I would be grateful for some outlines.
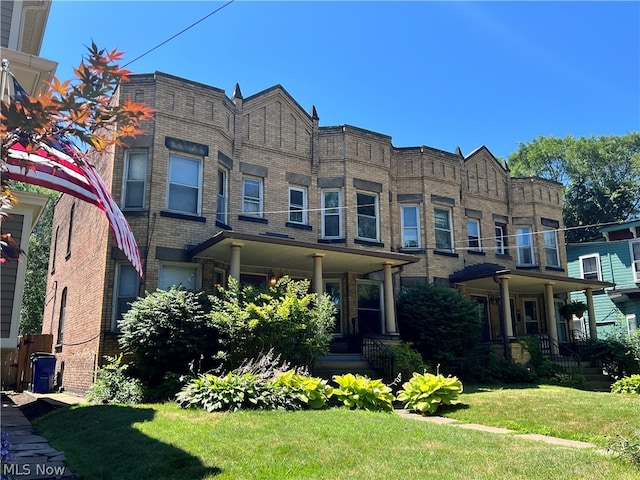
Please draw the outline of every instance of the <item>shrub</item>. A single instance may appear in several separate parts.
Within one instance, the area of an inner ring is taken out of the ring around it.
[[[339,402],[351,409],[363,409],[369,411],[392,411],[394,398],[391,388],[385,384],[380,379],[374,380],[364,376],[348,373],[344,375],[334,375],[333,379],[338,386],[333,392],[333,397]]]
[[[410,379],[414,372],[423,373],[429,370],[429,366],[424,361],[421,355],[413,346],[411,342],[401,342],[398,344],[392,344],[388,345],[389,348],[395,356],[394,369],[394,378],[401,374],[401,379]]]
[[[119,342],[124,351],[132,353],[134,357],[134,375],[142,380],[145,385],[152,389],[162,386],[168,374],[182,375],[193,372],[206,371],[216,366],[215,355],[219,348],[217,331],[211,323],[200,295],[174,286],[168,291],[159,290],[135,301],[120,323],[121,336]]]
[[[445,377],[440,374],[435,375],[428,373],[421,374],[415,373],[411,379],[403,384],[402,388],[398,393],[397,399],[404,403],[404,408],[420,412],[425,415],[435,413],[441,405],[454,405],[458,403],[457,397],[463,390],[463,385],[457,377]]]
[[[612,393],[625,393],[636,394],[640,395],[640,374],[633,374],[633,375],[619,379],[612,385],[611,390]]]
[[[143,397],[143,387],[141,382],[126,375],[128,364],[122,364],[122,353],[116,357],[112,357],[106,356],[107,363],[98,370],[96,380],[91,386],[86,396],[87,400],[94,403],[109,404],[136,404],[141,402]]]
[[[327,381],[317,377],[313,377],[299,373],[294,370],[289,370],[282,373],[274,380],[272,385],[280,394],[292,399],[298,404],[300,408],[320,409],[324,407],[331,396],[333,391],[332,387],[328,386]]]
[[[589,358],[592,362],[600,366],[615,378],[620,378],[634,374],[640,374],[640,334],[637,330],[633,336],[619,334],[606,339],[585,342],[584,349],[588,352]]]
[[[424,360],[432,365],[442,365],[449,369],[478,344],[481,337],[481,317],[478,304],[464,297],[455,289],[440,287],[430,284],[424,284],[411,287],[399,295],[397,313],[399,331],[403,341],[412,341],[416,350],[420,352]]]
[[[293,281],[287,277],[282,277],[276,285],[265,290],[247,286],[241,288],[237,282],[230,278],[228,290],[220,289],[220,295],[211,297],[212,311],[210,317],[212,322],[221,334],[220,339],[226,367],[230,369],[236,368],[244,359],[260,352],[266,352],[272,349],[285,360],[297,365],[311,365],[317,355],[328,351],[334,321],[335,307],[327,295],[317,296],[313,293],[309,293],[309,281]]]

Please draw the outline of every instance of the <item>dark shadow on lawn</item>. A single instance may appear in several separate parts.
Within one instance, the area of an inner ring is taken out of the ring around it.
[[[64,451],[71,470],[85,480],[147,480],[196,480],[220,474],[221,469],[204,465],[198,458],[172,445],[147,436],[132,426],[133,424],[152,421],[156,412],[151,408],[141,408],[107,405],[65,408],[34,421],[34,427],[56,448]]]
[[[464,393],[478,393],[489,392],[499,390],[524,389],[538,389],[540,385],[534,384],[493,384],[471,385],[464,384]]]

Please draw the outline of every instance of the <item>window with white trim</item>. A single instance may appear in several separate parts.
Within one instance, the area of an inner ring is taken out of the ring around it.
[[[342,238],[342,194],[340,190],[322,190],[322,238]]]
[[[401,205],[402,248],[420,248],[421,244],[420,239],[419,209],[419,205]]]
[[[502,255],[506,254],[506,242],[505,227],[502,225],[498,225],[496,224],[494,228],[495,235],[496,249],[496,254]]]
[[[219,168],[218,171],[217,197],[216,212],[216,220],[226,225],[228,222],[227,216],[228,212],[228,174],[225,169]]]
[[[436,250],[448,251],[453,252],[453,233],[451,217],[451,209],[439,208],[435,207],[434,210],[434,222],[436,246]]]
[[[140,278],[134,267],[129,263],[116,263],[113,315],[112,331],[118,331],[117,322],[123,318],[123,314],[127,312],[130,308],[130,304],[137,299],[139,294]]]
[[[517,256],[517,264],[523,266],[530,266],[535,265],[535,259],[533,245],[533,241],[532,228],[528,226],[516,227]]]
[[[632,241],[630,243],[631,257],[633,269],[635,283],[640,283],[640,241]]]
[[[307,224],[307,190],[302,187],[289,187],[289,222],[301,224]]]
[[[470,250],[481,251],[481,245],[480,224],[479,220],[475,219],[467,219],[468,241],[468,246]]]
[[[262,178],[254,177],[245,177],[243,180],[243,204],[242,211],[244,215],[247,215],[262,218],[263,216],[263,183]]]
[[[560,261],[559,254],[557,237],[557,233],[555,229],[545,229],[543,233],[545,253],[546,263],[547,266],[560,267]]]
[[[378,221],[378,198],[377,194],[362,192],[356,192],[357,214],[357,237],[362,239],[371,240],[378,240],[379,237],[378,232],[379,219]]]
[[[171,153],[169,161],[169,180],[167,200],[167,208],[172,211],[196,215],[200,214],[201,194],[201,177],[202,161],[199,159],[187,157]]]
[[[192,291],[196,291],[199,287],[199,279],[200,271],[198,265],[184,264],[161,263],[159,269],[158,288],[162,290],[169,290],[173,285]]]
[[[125,170],[122,201],[124,209],[140,209],[144,208],[145,202],[145,197],[147,170],[148,154],[147,150],[130,150],[125,152]]]
[[[580,271],[581,278],[588,280],[602,280],[601,271],[600,258],[599,254],[590,254],[579,257]]]

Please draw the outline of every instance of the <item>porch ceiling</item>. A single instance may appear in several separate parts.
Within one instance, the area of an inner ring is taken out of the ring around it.
[[[535,272],[519,272],[507,270],[500,270],[492,272],[486,272],[476,276],[471,276],[468,278],[460,277],[451,280],[455,283],[459,284],[475,289],[498,292],[500,288],[499,278],[508,278],[509,291],[512,293],[530,295],[544,294],[546,284],[552,284],[554,293],[566,293],[582,291],[588,288],[595,290],[599,290],[614,286],[615,284],[607,282],[588,280],[577,278],[566,277]]]
[[[313,244],[276,236],[246,234],[230,231],[222,231],[204,242],[192,248],[189,252],[193,258],[211,258],[230,265],[232,244],[241,245],[240,263],[244,267],[250,266],[283,270],[313,271],[313,255],[323,255],[322,268],[324,276],[349,272],[364,274],[382,270],[385,262],[395,267],[419,261],[418,257],[412,255],[390,252],[350,248],[328,244]]]

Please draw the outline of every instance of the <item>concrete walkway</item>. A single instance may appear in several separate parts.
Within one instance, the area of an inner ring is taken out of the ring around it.
[[[8,449],[13,458],[4,465],[1,473],[8,475],[12,478],[24,480],[79,480],[66,465],[66,459],[63,452],[57,451],[50,446],[46,438],[35,434],[31,423],[8,396],[2,395],[1,426],[2,432],[8,432],[8,441],[12,444]],[[66,394],[30,394],[37,398],[62,406],[84,402],[81,398]]]

